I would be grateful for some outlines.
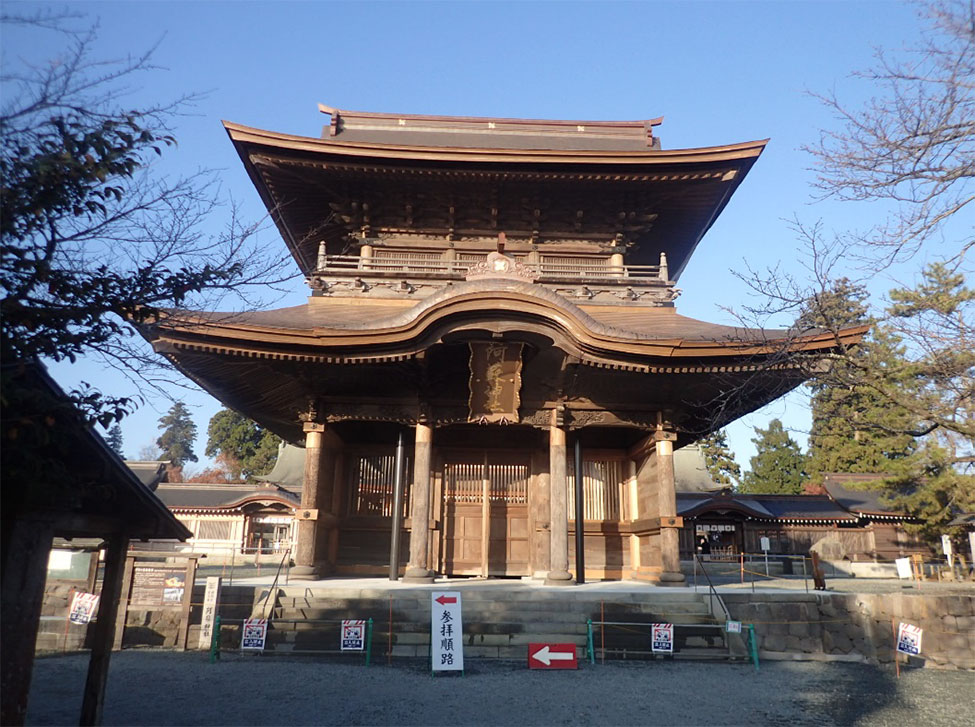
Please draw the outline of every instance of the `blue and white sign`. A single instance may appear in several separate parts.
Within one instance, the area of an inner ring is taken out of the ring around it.
[[[673,641],[674,627],[672,623],[656,623],[652,625],[652,652],[659,653],[673,653]]]
[[[250,618],[244,621],[241,642],[241,649],[263,650],[265,646],[268,624],[266,619],[260,618]]]
[[[726,633],[742,633],[742,623],[739,621],[728,620],[726,623]]]
[[[912,655],[919,655],[921,650],[922,634],[923,632],[921,628],[913,625],[901,622],[899,626],[896,651]]]
[[[341,627],[341,651],[363,651],[365,647],[365,640],[366,622],[363,620],[343,620]]]

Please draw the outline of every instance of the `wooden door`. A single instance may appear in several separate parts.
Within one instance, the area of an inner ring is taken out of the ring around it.
[[[513,576],[529,575],[530,532],[528,514],[528,488],[530,469],[526,459],[493,454],[479,456],[455,457],[445,461],[443,481],[443,505],[444,519],[441,570],[448,575]]]

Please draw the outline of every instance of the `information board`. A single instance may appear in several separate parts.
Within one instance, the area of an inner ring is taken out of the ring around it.
[[[433,671],[460,671],[464,670],[463,646],[462,605],[460,592],[432,592],[431,597],[431,667]]]
[[[136,564],[133,570],[131,595],[128,603],[133,606],[180,606],[184,595],[186,575],[185,568],[179,567]]]
[[[260,618],[249,618],[244,621],[241,642],[241,649],[263,650],[265,647],[268,625],[266,619]]]

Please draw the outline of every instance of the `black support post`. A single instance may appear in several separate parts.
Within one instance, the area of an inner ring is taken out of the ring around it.
[[[402,527],[402,510],[404,455],[403,435],[399,432],[395,457],[394,495],[390,555],[390,565],[389,580],[396,581],[399,577],[400,553],[400,539]]]

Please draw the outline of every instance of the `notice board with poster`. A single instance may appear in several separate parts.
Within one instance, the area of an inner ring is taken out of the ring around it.
[[[115,649],[121,649],[124,644],[126,623],[130,612],[139,612],[142,623],[140,631],[145,633],[147,629],[163,637],[164,643],[170,643],[181,649],[186,649],[192,598],[199,554],[145,552],[129,551],[123,576],[122,591],[115,629]],[[177,623],[171,616],[164,618],[153,618],[152,613],[162,611],[167,612],[178,611],[180,615]]]

